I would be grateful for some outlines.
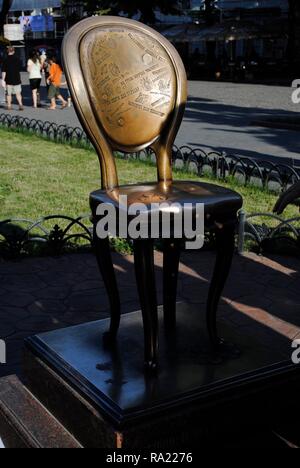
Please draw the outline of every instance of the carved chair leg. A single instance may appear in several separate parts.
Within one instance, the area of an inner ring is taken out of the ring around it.
[[[235,223],[233,222],[232,224],[228,225],[221,229],[216,229],[217,259],[209,292],[207,308],[207,323],[210,340],[212,345],[215,350],[219,349],[223,343],[221,339],[218,337],[217,326],[217,311],[220,299],[226,282],[228,278],[233,259],[235,244]]]
[[[148,370],[154,370],[157,368],[158,350],[158,319],[157,300],[154,261],[154,246],[152,240],[136,240],[134,243],[134,252],[136,276],[138,289],[143,317],[145,344],[145,365]]]
[[[164,282],[163,289],[164,316],[165,326],[166,330],[174,329],[176,326],[176,305],[177,295],[178,277],[180,257],[180,252],[181,244],[179,240],[171,240],[164,241],[164,264],[163,268]]]
[[[116,339],[120,324],[121,312],[121,308],[119,292],[111,255],[109,239],[99,239],[96,233],[96,226],[94,226],[94,234],[93,238],[95,251],[98,264],[107,292],[110,304],[110,311],[111,317],[110,330],[103,337],[105,345],[109,345],[114,343]]]

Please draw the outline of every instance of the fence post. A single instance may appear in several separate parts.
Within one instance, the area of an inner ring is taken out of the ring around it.
[[[241,256],[244,252],[244,246],[245,232],[246,216],[246,212],[243,210],[242,209],[239,213],[238,219],[239,219],[238,238],[238,252]]]

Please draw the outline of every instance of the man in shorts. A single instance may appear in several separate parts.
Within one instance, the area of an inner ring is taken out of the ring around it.
[[[12,109],[12,96],[15,95],[19,106],[19,110],[22,111],[24,110],[22,98],[21,70],[21,65],[20,61],[16,56],[14,47],[8,47],[7,51],[9,56],[4,60],[2,68],[2,86],[6,89],[7,97],[7,109],[10,110]]]

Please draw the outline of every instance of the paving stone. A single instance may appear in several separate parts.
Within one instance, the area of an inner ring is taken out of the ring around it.
[[[236,298],[232,298],[234,297],[224,295],[225,299],[225,301],[229,306],[233,306],[240,309],[240,311],[244,311],[244,306],[249,307],[255,307],[259,305],[261,309],[265,310],[269,310],[269,309],[273,302],[271,298],[261,295],[262,296],[257,295],[255,290],[250,293],[249,295],[249,290],[246,295]]]
[[[34,315],[26,319],[20,321],[16,323],[16,330],[20,332],[26,331],[31,332],[28,334],[32,335],[46,331],[50,331],[56,329],[65,327],[66,325],[62,320],[58,320],[56,317],[46,316],[45,314],[40,316]]]
[[[4,288],[8,291],[29,292],[31,293],[46,287],[46,284],[42,281],[35,275],[29,274],[25,275],[21,275],[17,277],[12,277],[12,275],[8,276],[2,280],[1,285]]]
[[[205,283],[196,283],[194,282],[190,284],[186,283],[185,284],[181,289],[181,296],[186,300],[191,303],[196,303],[203,304],[206,302],[208,293],[208,285]]]
[[[86,322],[91,322],[104,319],[109,317],[109,310],[104,310],[106,311],[89,311],[84,313],[84,316],[78,313],[79,312],[69,311],[62,315],[61,319],[66,325],[67,326],[73,326]]]
[[[271,304],[268,310],[270,314],[271,314],[284,321],[297,327],[300,326],[300,305],[290,304],[292,303],[287,303],[287,301],[278,301],[275,303]]]
[[[72,287],[72,292],[77,292],[84,291],[95,290],[104,289],[105,287],[103,282],[101,278],[98,278],[98,279],[82,281]]]
[[[1,316],[0,333],[0,339],[4,339],[9,336],[13,334],[15,330],[15,325],[13,320],[10,320],[6,318],[2,318]]]
[[[27,309],[28,311],[31,315],[50,314],[61,314],[65,312],[66,311],[66,307],[63,303],[62,301],[50,299],[42,299],[34,301]]]
[[[138,301],[139,299],[138,292],[136,286],[133,288],[120,287],[119,290],[120,295],[121,303],[125,303],[129,301]]]
[[[24,276],[30,272],[30,268],[27,263],[26,260],[23,261],[19,260],[21,261],[10,262],[6,262],[0,263],[0,275],[7,276],[7,275],[11,275],[15,277],[20,276]]]
[[[63,287],[65,286],[57,287],[49,287],[49,286],[42,289],[40,290],[38,294],[39,299],[51,299],[62,300],[66,298],[67,298],[70,293],[71,287]]]
[[[26,265],[28,269],[32,270],[33,272],[37,272],[48,271],[52,268],[55,268],[54,269],[58,267],[58,261],[62,258],[60,257],[44,257],[38,261],[35,258],[23,260],[24,264]]]
[[[4,306],[1,305],[0,314],[1,319],[0,322],[0,335],[1,333],[1,329],[2,317],[7,318],[10,320],[14,321],[18,320],[23,319],[29,316],[29,313],[26,308],[20,308],[16,307]]]
[[[291,304],[299,305],[300,303],[300,280],[299,283],[299,292],[295,291],[288,291],[287,293],[287,288],[282,288],[271,286],[267,287],[265,291],[264,296],[268,298],[273,301],[277,301],[278,300]]]
[[[6,336],[10,355],[10,362],[5,371],[0,366],[0,375],[7,371],[19,372],[24,338],[37,333],[54,329],[109,317],[109,302],[95,258],[92,254],[80,254],[53,258],[29,259],[18,262],[0,262],[0,277],[2,281],[0,292],[0,338]],[[300,297],[298,292],[300,287],[299,260],[281,257],[266,258],[250,254],[242,257],[236,256],[220,305],[218,317],[241,332],[259,339],[266,348],[274,346],[274,339],[286,357],[290,353],[291,341],[294,337],[300,337]],[[178,300],[199,304],[199,313],[205,314],[205,305],[214,263],[214,254],[207,252],[182,253],[178,289]],[[133,257],[113,254],[113,258],[121,297],[123,314],[140,309],[136,285]],[[158,296],[158,303],[162,303],[162,274],[163,256],[159,251],[155,253]],[[3,277],[6,286],[3,288]]]
[[[83,313],[88,310],[101,311],[103,308],[106,309],[108,308],[108,300],[106,294],[102,294],[97,291],[92,291],[87,295],[73,294],[69,296],[65,302],[66,307],[67,307],[73,311],[77,311]]]
[[[1,297],[1,306],[4,305],[19,307],[25,307],[31,304],[35,299],[33,295],[24,293],[18,293],[17,291],[13,292],[11,291],[6,294],[2,296]]]
[[[139,309],[140,311],[140,304],[138,298],[136,301],[132,301],[128,302],[122,304],[121,310],[122,314],[124,314],[138,311]],[[108,310],[108,314],[109,316],[109,312]],[[159,300],[158,305],[160,302]]]

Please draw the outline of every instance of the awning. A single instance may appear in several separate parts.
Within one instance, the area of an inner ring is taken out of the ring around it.
[[[174,42],[199,42],[199,36],[203,28],[203,24],[202,26],[192,23],[190,24],[183,24],[171,27],[161,32],[163,36],[164,35],[169,41]]]
[[[272,21],[265,24],[260,24],[244,21],[234,21],[226,22],[220,25],[205,29],[200,32],[200,40],[205,41],[231,41],[242,40],[257,39],[270,38],[283,37],[288,35],[288,23],[281,19],[281,21]]]
[[[233,41],[245,39],[246,40],[251,39],[284,37],[288,37],[288,22],[281,19],[279,20],[274,20],[265,24],[258,24],[253,22],[243,21],[229,21],[207,28],[202,25],[193,24],[176,26],[161,32],[165,37],[172,42],[177,42],[194,43],[204,41]]]
[[[35,9],[39,9],[60,7],[61,5],[61,0],[13,0],[13,3],[11,8],[10,11],[31,11]],[[3,0],[0,0],[0,10],[2,7]]]

